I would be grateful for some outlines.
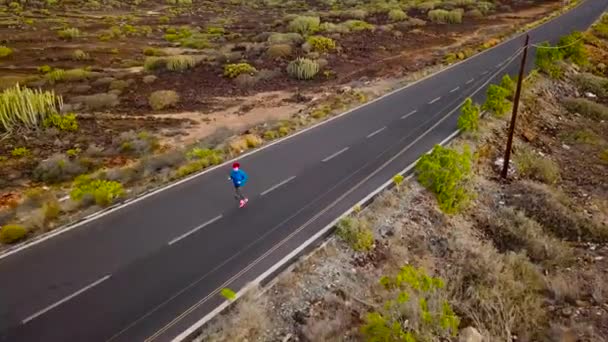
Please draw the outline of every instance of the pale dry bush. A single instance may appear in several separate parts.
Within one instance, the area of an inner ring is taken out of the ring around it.
[[[575,304],[575,301],[581,297],[581,290],[580,285],[578,279],[575,279],[575,276],[568,275],[564,273],[559,273],[546,278],[547,286],[554,300],[561,304],[568,303]]]
[[[253,341],[262,340],[268,330],[273,326],[272,317],[267,309],[267,297],[263,295],[259,295],[261,289],[255,288],[250,290],[234,304],[235,306],[233,311],[226,315],[217,317],[202,333],[195,341],[212,341],[217,342],[224,341],[228,342],[239,341]]]
[[[345,331],[352,330],[355,322],[352,322],[351,307],[350,303],[345,301],[333,294],[329,293],[323,299],[323,308],[321,312],[307,319],[305,324],[301,328],[301,332],[306,341],[337,341],[344,335]]]
[[[528,216],[540,223],[546,230],[550,231],[560,238],[571,240],[576,240],[580,239],[590,241],[608,241],[608,227],[604,224],[597,222],[585,217],[578,212],[572,209],[573,205],[564,195],[544,185],[532,182],[521,182],[511,185],[511,195],[509,199],[509,204],[522,211]]]
[[[491,238],[499,250],[524,251],[534,262],[541,262],[546,265],[561,265],[570,261],[573,257],[572,252],[568,245],[556,238],[545,233],[540,225],[535,221],[527,217],[521,212],[516,211],[512,208],[501,208],[484,217],[483,220]]]

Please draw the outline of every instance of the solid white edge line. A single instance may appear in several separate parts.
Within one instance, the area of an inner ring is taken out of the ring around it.
[[[418,112],[416,111],[418,110],[414,110],[410,112],[409,113],[402,116],[401,119],[405,119],[410,116]]]
[[[275,185],[261,193],[260,196],[263,196],[284,185],[292,180],[296,178],[296,176],[293,176]]]
[[[340,219],[350,214],[354,209],[363,204],[368,200],[382,191],[393,182],[392,178],[364,198],[326,226],[275,264],[270,268],[238,291],[233,301],[235,301],[244,295],[247,291],[260,283],[265,278],[287,262],[301,251],[308,246],[338,223]],[[196,330],[201,327],[231,304],[229,301],[225,301],[217,307],[172,340],[172,342],[181,342]],[[421,137],[427,134],[463,105],[464,100],[450,112],[405,148],[408,149],[413,144],[417,142]],[[473,96],[487,85],[499,73],[503,70],[499,70],[491,77],[474,91],[470,96]],[[458,129],[451,134],[438,144],[443,145],[459,134],[460,130]],[[408,173],[415,166],[419,159],[417,159],[403,170],[400,174]],[[507,67],[513,61],[517,54],[509,57],[505,63]],[[431,149],[425,153],[428,154],[433,150]],[[413,177],[409,175],[408,179]]]
[[[464,84],[469,84],[473,82],[474,80],[474,78],[473,78],[469,80]]]
[[[482,72],[481,75],[485,75],[489,73],[489,70],[486,70]]]
[[[458,85],[457,87],[451,90],[450,93],[452,93],[460,89],[460,88]]]
[[[36,318],[51,310],[60,305],[68,301],[82,293],[98,285],[111,277],[111,275],[107,275],[77,291],[68,296],[49,306],[43,309],[24,319],[22,322],[24,325]]]
[[[204,223],[185,233],[179,236],[168,242],[168,245],[171,245],[183,239],[201,229],[217,221],[223,217],[222,213],[216,217]]]
[[[438,97],[432,100],[428,103],[429,105],[434,103],[440,100],[441,98],[442,97]]]
[[[342,149],[329,156],[322,160],[322,162],[326,162],[332,159],[345,152],[350,148],[348,147],[346,147]]]
[[[387,128],[386,126],[383,127],[367,135],[366,138],[368,138],[368,139],[376,135],[381,132]]]
[[[282,138],[229,160],[223,163],[194,174],[179,181],[159,187],[123,203],[99,212],[86,220],[82,220],[73,224],[58,228],[49,233],[41,234],[39,238],[32,240],[23,242],[1,252],[0,259],[7,257],[22,250],[36,245],[53,237],[64,233],[81,226],[95,219],[100,218],[129,205],[143,200],[158,193],[169,189],[191,180],[221,167],[229,165],[237,159],[241,159],[265,149],[293,138],[308,131],[344,116],[359,109],[388,97],[422,82],[437,76],[460,65],[473,60],[499,47],[524,36],[560,18],[567,13],[576,9],[589,0],[583,0],[572,8],[551,18],[546,22],[526,31],[518,33],[489,49],[484,50],[467,59],[461,60],[442,69],[421,78],[415,81],[372,100],[368,102],[306,128],[295,133]]]

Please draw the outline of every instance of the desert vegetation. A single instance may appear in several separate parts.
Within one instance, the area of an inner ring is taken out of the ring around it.
[[[199,171],[270,141],[283,137],[380,94],[382,90],[366,91],[356,89],[371,79],[398,78],[465,58],[492,46],[511,32],[513,24],[529,24],[558,8],[559,2],[521,3],[508,0],[494,2],[334,1],[183,1],[137,0],[129,1],[34,1],[0,2],[0,135],[0,227],[20,226],[18,237],[2,239],[2,247],[56,228],[123,199]],[[259,118],[256,109],[271,101],[277,109],[271,118]],[[588,109],[588,115],[597,115],[597,109],[577,98],[570,105]],[[520,17],[509,17],[504,13],[520,13]],[[603,30],[600,22],[594,30]]]
[[[608,144],[608,123],[603,115],[608,108],[604,85],[608,76],[604,63],[608,49],[607,37],[597,34],[597,24],[591,31],[562,37],[562,42],[573,41],[572,37],[583,37],[582,44],[568,45],[568,52],[557,47],[557,56],[548,61],[542,52],[535,56],[538,68],[524,79],[519,121],[515,132],[514,153],[507,182],[500,179],[508,119],[504,109],[512,106],[513,79],[507,78],[489,88],[485,104],[475,104],[469,98],[461,109],[459,124],[463,134],[447,146],[437,146],[417,162],[413,179],[406,182],[400,174],[393,178],[395,187],[382,193],[365,209],[357,208],[337,224],[335,236],[309,256],[296,263],[266,289],[251,289],[244,299],[205,326],[196,340],[228,341],[232,339],[300,341],[426,341],[431,340],[454,341],[602,341],[608,338],[607,258],[608,254],[608,189],[605,179],[608,169],[605,155]],[[482,107],[488,115],[478,117]]]

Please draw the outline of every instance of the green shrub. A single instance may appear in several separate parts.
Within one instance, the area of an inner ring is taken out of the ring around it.
[[[489,13],[494,10],[495,6],[494,3],[485,1],[480,1],[475,4],[476,8],[480,11],[485,15]]]
[[[11,224],[0,227],[0,241],[4,244],[10,244],[16,242],[25,238],[28,232],[27,229],[20,225],[12,224]]]
[[[158,56],[156,57],[162,56],[166,56],[167,54],[161,49],[151,47],[147,47],[142,50],[143,54],[147,56]]]
[[[368,222],[364,220],[360,220],[352,217],[346,217],[339,221],[337,228],[337,235],[341,238],[356,251],[369,251],[373,248],[374,242],[374,238]]]
[[[562,101],[567,110],[573,113],[578,113],[586,117],[597,120],[608,120],[608,107],[599,103],[587,99],[579,98],[567,98]]]
[[[345,18],[359,19],[363,19],[367,17],[369,13],[365,10],[361,9],[354,9],[343,12],[341,16]]]
[[[197,49],[200,50],[205,49],[210,47],[209,40],[208,42],[207,36],[200,34],[193,34],[193,35],[186,37],[182,38],[179,40],[180,46],[187,48]]]
[[[43,125],[46,129],[51,127],[56,128],[62,131],[73,132],[77,131],[79,126],[78,127],[78,122],[75,114],[72,113],[63,115],[57,113],[53,113],[43,120]]]
[[[599,156],[601,162],[605,164],[608,164],[608,149],[606,149],[602,151]]]
[[[487,91],[486,100],[482,107],[483,110],[487,110],[492,112],[495,116],[501,117],[505,115],[511,107],[511,103],[507,99],[508,94],[509,96],[509,91],[497,85],[490,85]]]
[[[534,152],[535,151],[525,145],[514,154],[514,162],[518,173],[523,177],[531,178],[548,184],[555,184],[560,178],[559,166],[553,161]]]
[[[47,65],[43,65],[36,68],[39,73],[46,74],[52,71],[54,69],[51,66]]]
[[[432,22],[446,24],[458,24],[462,23],[462,16],[463,12],[459,9],[449,11],[442,9],[436,9],[428,12],[428,17]]]
[[[434,9],[441,4],[441,1],[437,0],[431,0],[429,1],[425,1],[417,4],[416,7],[419,10],[425,12],[427,12]]]
[[[369,313],[361,330],[367,341],[401,341],[405,342],[451,340],[458,334],[459,318],[454,312],[446,298],[447,294],[443,279],[429,276],[424,269],[408,265],[401,268],[400,272],[394,277],[385,276],[380,279],[380,283],[391,295],[390,299],[377,311]]]
[[[152,93],[149,97],[148,101],[150,106],[155,110],[159,110],[167,108],[173,106],[179,102],[179,96],[176,91],[170,90],[160,90]]]
[[[89,110],[100,110],[117,106],[120,102],[118,96],[112,93],[97,93],[99,94],[94,94],[82,96],[77,96],[72,98],[72,102],[76,103],[80,103]]]
[[[236,298],[236,293],[232,290],[228,288],[223,288],[221,291],[221,295],[226,299],[230,301],[234,301]]]
[[[112,142],[113,146],[117,147],[121,153],[133,154],[139,156],[143,156],[151,154],[160,147],[157,137],[145,131],[141,131],[137,132],[132,130],[127,132],[122,132],[118,137],[114,138]]]
[[[425,155],[420,158],[415,167],[418,175],[418,179],[421,184],[431,191],[436,194],[440,209],[447,213],[455,213],[467,203],[471,196],[467,188],[467,183],[472,174],[471,164],[472,162],[472,156],[467,145],[461,154],[455,150],[436,145],[431,153]]]
[[[584,44],[583,34],[580,32],[574,32],[570,34],[562,37],[561,37],[559,41],[558,46],[563,47],[560,49],[563,57],[578,65],[583,65],[587,64],[588,60],[588,56]]]
[[[11,152],[11,156],[17,158],[21,158],[29,156],[31,153],[29,149],[25,147],[15,147]]]
[[[350,32],[350,28],[343,24],[336,24],[328,22],[323,22],[320,26],[319,30],[323,32],[334,33],[346,33]]]
[[[457,126],[461,131],[466,132],[474,132],[478,130],[479,126],[479,120],[480,110],[479,106],[474,104],[471,98],[467,98],[464,104],[461,109],[461,114],[458,119]]]
[[[6,57],[12,54],[13,52],[13,50],[3,45],[0,45],[0,58]]]
[[[182,178],[197,172],[205,168],[205,163],[198,160],[197,160],[190,162],[178,168],[173,176],[176,179]]]
[[[541,71],[550,76],[554,78],[558,78],[562,76],[563,72],[561,68],[557,65],[557,61],[563,59],[562,51],[553,47],[551,47],[549,43],[545,42],[546,43],[539,44],[539,46],[536,50],[536,56],[535,63],[537,68]]]
[[[608,96],[608,79],[606,78],[597,76],[590,73],[582,73],[574,75],[573,79],[574,82],[581,91],[594,93],[598,96],[603,98]]]
[[[42,209],[45,221],[47,223],[51,221],[56,219],[60,215],[61,211],[61,207],[59,203],[56,199],[52,199],[47,201],[43,204]]]
[[[293,50],[292,46],[288,44],[272,44],[267,50],[267,55],[273,58],[282,58],[290,56],[292,54]]]
[[[6,89],[0,93],[0,131],[5,131],[9,132],[18,127],[33,128],[38,126],[47,116],[58,112],[63,104],[62,96],[56,96],[53,91],[34,90],[17,86]]]
[[[160,69],[166,66],[166,61],[164,58],[156,57],[147,57],[144,62],[144,69],[147,71],[151,71],[155,70]]]
[[[67,39],[72,39],[77,38],[81,36],[81,33],[79,29],[75,28],[67,28],[57,32],[57,33],[60,38]]]
[[[66,70],[64,74],[63,79],[67,81],[77,81],[81,80],[86,79],[90,76],[90,71],[83,69],[77,68],[79,69],[72,69]]]
[[[392,180],[396,187],[398,187],[402,184],[404,180],[404,176],[400,174],[396,174],[398,175],[393,176]]]
[[[61,69],[54,69],[49,72],[45,74],[45,79],[51,84],[65,80],[65,70]]]
[[[274,130],[269,130],[265,132],[264,132],[263,136],[265,140],[273,140],[277,138],[278,136],[278,132]]]
[[[79,201],[85,200],[91,198],[98,206],[107,206],[111,204],[116,200],[124,196],[125,192],[121,183],[113,181],[97,179],[93,180],[86,176],[78,176],[73,184],[73,187],[70,193],[70,197],[72,200]]]
[[[301,80],[309,80],[315,77],[315,76],[319,71],[319,64],[315,61],[305,58],[298,58],[288,64],[287,69],[288,74],[292,77]]]
[[[402,21],[408,18],[407,14],[402,10],[400,9],[393,9],[388,12],[388,16],[389,20],[395,22]]]
[[[81,61],[89,59],[90,57],[87,53],[82,50],[78,49],[72,52],[72,59],[76,60],[77,61]]]
[[[516,91],[517,83],[516,85],[516,80],[510,79],[512,78],[508,75],[504,75],[499,86],[508,91],[507,98],[511,99],[514,95]]]
[[[592,26],[593,32],[596,36],[601,38],[608,39],[608,14],[603,14],[600,20]]]
[[[320,22],[320,17],[302,16],[298,16],[290,22],[288,27],[289,31],[298,33],[303,35],[307,35],[315,33],[319,30]]]
[[[171,56],[166,58],[166,62],[165,67],[166,65],[167,70],[174,71],[182,71],[193,68],[197,63],[194,57],[185,55],[179,55],[177,56]]]
[[[350,31],[355,31],[372,30],[374,29],[374,25],[373,25],[361,20],[348,20],[340,24],[345,27]]]
[[[273,33],[267,38],[268,43],[273,44],[298,44],[303,43],[304,39],[301,34],[297,33]]]
[[[286,126],[281,126],[283,127],[279,127],[278,132],[281,137],[286,136],[289,134],[290,130],[290,128]]]
[[[309,44],[313,51],[319,52],[323,53],[332,51],[336,49],[336,44],[333,39],[321,36],[311,36],[307,38],[307,43]]]
[[[189,151],[185,156],[190,160],[196,160],[202,163],[206,167],[221,164],[223,161],[222,150],[205,149],[196,147]]]
[[[254,67],[247,63],[238,63],[236,64],[228,64],[224,66],[224,76],[230,78],[235,78],[240,75],[243,74],[253,74],[257,72],[257,71]]]
[[[576,130],[570,133],[565,134],[562,136],[567,142],[571,143],[584,144],[595,145],[599,144],[602,140],[596,133],[589,129],[579,129],[581,130]]]

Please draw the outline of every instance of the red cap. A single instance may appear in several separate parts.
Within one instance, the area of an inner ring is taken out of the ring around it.
[[[237,162],[233,163],[232,167],[235,168],[239,168],[240,166],[241,165]]]

